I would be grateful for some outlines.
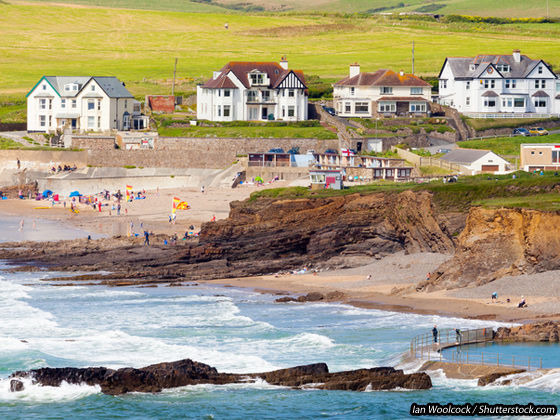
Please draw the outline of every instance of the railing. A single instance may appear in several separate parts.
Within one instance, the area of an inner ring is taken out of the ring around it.
[[[439,359],[442,360],[441,351],[445,348],[461,345],[485,342],[493,340],[493,328],[480,328],[482,329],[466,330],[460,332],[460,337],[454,329],[445,329],[438,332],[437,342],[434,342],[434,338],[432,333],[428,333],[417,336],[410,342],[410,354],[415,358],[423,359],[433,357],[431,355],[434,351],[439,352]]]
[[[462,350],[455,350],[452,354],[451,360],[445,359],[442,360],[460,364],[472,364],[509,367],[526,369],[527,371],[539,369],[542,369],[542,357],[519,356],[496,353],[480,352],[474,353]]]
[[[490,118],[494,119],[521,118],[559,118],[560,114],[549,114],[527,113],[474,113],[466,112],[462,114],[470,118],[483,118],[481,119]]]

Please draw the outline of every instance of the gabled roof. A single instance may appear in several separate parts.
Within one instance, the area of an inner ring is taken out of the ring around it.
[[[249,80],[249,73],[256,71],[266,73],[269,79],[269,83],[268,88],[277,88],[280,84],[292,71],[305,87],[305,79],[302,70],[286,70],[275,62],[229,62],[220,70],[220,74],[215,78],[209,80],[201,86],[204,88],[237,88],[230,79],[228,75],[231,73],[236,76],[239,81],[248,89],[251,87]]]
[[[549,95],[545,92],[541,90],[540,90],[530,95],[533,97],[549,97]]]
[[[66,97],[76,97],[81,92],[83,88],[90,80],[94,80],[109,97],[114,98],[133,98],[133,95],[129,92],[121,81],[115,77],[101,77],[79,76],[44,76],[39,81],[27,95],[28,96],[37,86],[42,80],[46,80],[57,93],[59,96]],[[79,84],[79,90],[65,91],[64,86],[71,83]]]
[[[469,165],[473,163],[489,153],[493,153],[489,150],[467,149],[454,149],[443,156],[439,159],[454,163]]]
[[[335,86],[380,86],[395,87],[400,86],[423,87],[430,87],[431,85],[413,74],[404,74],[402,75],[392,70],[385,69],[381,69],[371,73],[360,73],[353,77],[347,77],[335,83]]]
[[[520,55],[520,62],[515,61],[513,55],[478,55],[475,57],[447,57],[445,61],[439,76],[440,77],[447,62],[455,78],[460,79],[469,79],[478,78],[489,65],[493,65],[497,72],[496,65],[510,65],[510,72],[498,72],[501,77],[508,78],[526,78],[532,72],[535,67],[541,63],[549,69],[548,65],[541,60],[534,60],[525,55]],[[470,67],[474,64],[474,68]]]

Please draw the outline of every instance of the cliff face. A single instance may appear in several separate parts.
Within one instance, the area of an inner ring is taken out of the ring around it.
[[[522,209],[485,209],[476,207],[471,209],[467,219],[465,228],[458,238],[457,249],[454,258],[440,266],[431,280],[422,284],[419,289],[431,290],[443,288],[453,288],[484,284],[506,275],[528,274],[560,269],[560,214]]]
[[[227,271],[234,271],[240,275],[258,274],[328,262],[334,263],[333,256],[339,260],[350,257],[372,257],[385,255],[404,250],[408,252],[453,252],[454,245],[446,228],[435,219],[430,193],[406,191],[401,193],[382,193],[363,196],[358,194],[326,198],[278,200],[260,199],[253,202],[234,202],[228,219],[203,225],[199,245],[188,250],[181,263],[198,264],[202,274],[207,271],[204,266],[222,264]]]

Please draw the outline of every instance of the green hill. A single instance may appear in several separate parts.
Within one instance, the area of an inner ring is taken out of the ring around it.
[[[386,12],[409,12],[413,11],[444,14],[460,14],[482,16],[515,17],[560,17],[560,0],[517,0],[499,1],[475,0],[304,0],[194,0],[56,0],[57,3],[66,3],[80,5],[89,5],[105,7],[175,11],[186,12],[217,12],[298,11],[337,12],[348,13],[365,12],[369,13]],[[34,0],[40,2],[55,2],[52,0]],[[547,3],[549,12],[547,15]]]

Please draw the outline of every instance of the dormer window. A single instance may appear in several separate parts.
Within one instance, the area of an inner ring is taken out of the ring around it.
[[[74,84],[72,87],[72,88],[75,92],[76,90],[77,92],[78,86]]]
[[[538,74],[542,74],[543,72],[543,68],[544,67],[540,66],[538,68]]]
[[[505,64],[500,64],[496,66],[497,70],[501,72],[510,72],[511,70],[509,65]]]
[[[392,88],[393,87],[380,87],[380,93],[383,94],[391,94],[393,93]]]
[[[250,75],[251,85],[263,85],[264,83],[264,76],[266,76],[262,73],[251,73]]]
[[[70,91],[70,85],[65,85],[65,91]]]

